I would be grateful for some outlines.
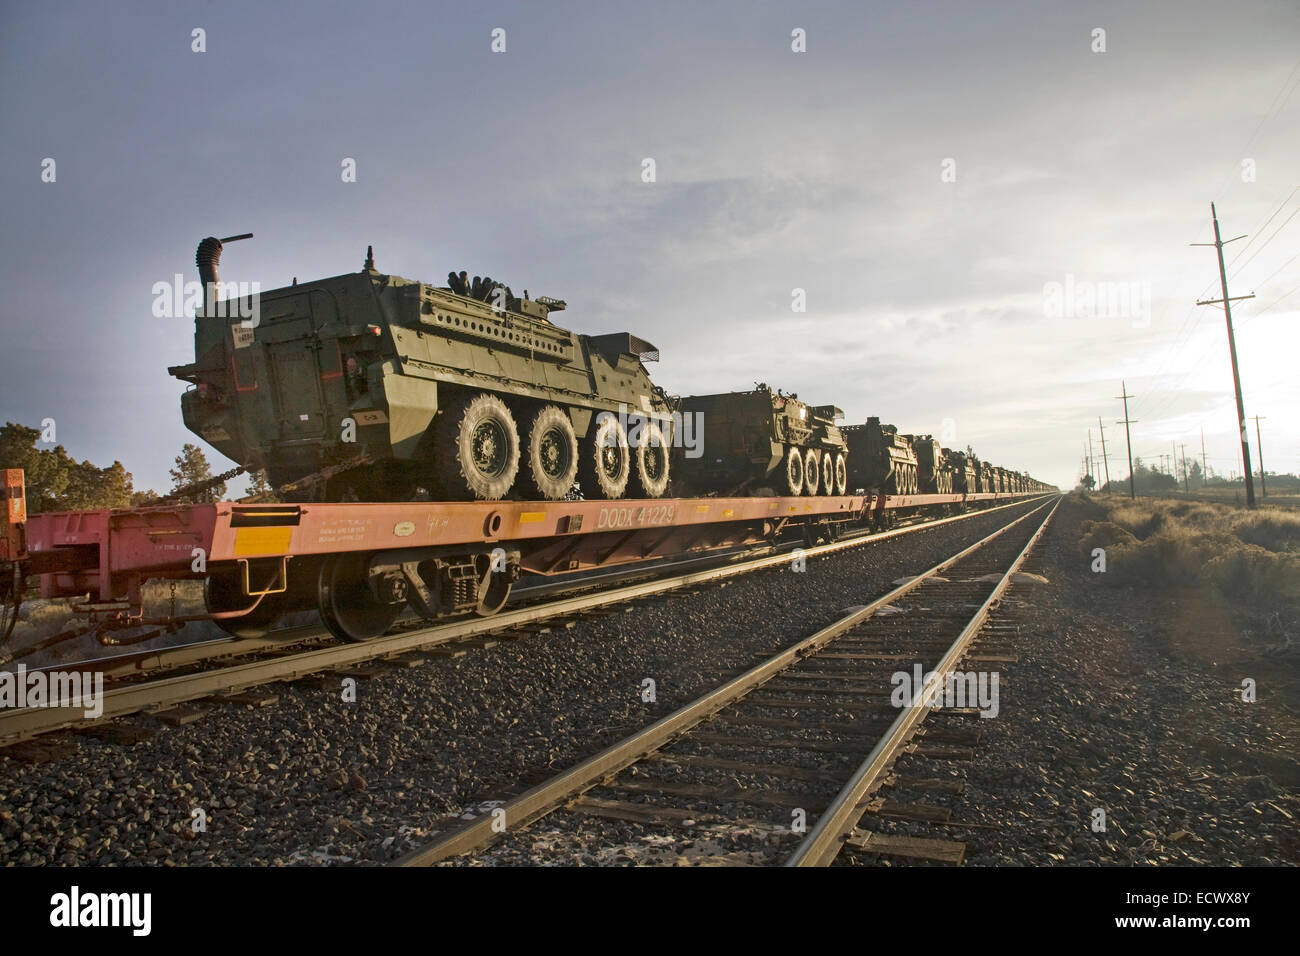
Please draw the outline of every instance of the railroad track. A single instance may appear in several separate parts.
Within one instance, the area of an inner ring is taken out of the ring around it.
[[[285,645],[307,643],[326,636],[324,627],[288,628],[274,640],[247,642],[274,655],[170,676],[166,675],[104,689],[101,714],[90,720],[81,707],[43,707],[0,710],[0,749],[60,730],[80,728],[141,712],[162,713],[205,698],[227,699],[267,684],[295,680],[324,672],[345,671],[373,663],[409,661],[421,653],[445,653],[458,644],[523,638],[545,626],[546,621],[578,617],[610,605],[648,598],[671,591],[708,585],[725,579],[789,563],[788,551],[680,573],[611,588],[564,596],[485,617],[466,618],[432,626],[416,624],[364,643],[336,644],[297,650]],[[805,558],[813,558],[946,524],[1025,505],[1025,501],[878,533],[848,536],[834,542],[804,549]],[[117,665],[125,673],[135,672],[142,658],[160,666],[167,663],[203,664],[235,652],[244,653],[237,642],[214,642],[213,647],[177,647],[174,654],[158,651],[143,655],[129,655]],[[587,590],[591,582],[578,582]]]
[[[924,733],[922,725],[933,706],[919,693],[912,705],[897,706],[893,674],[937,673],[944,687],[1051,519],[1059,499],[1040,505],[864,607],[850,609],[843,617],[654,724],[398,859],[399,866],[430,865],[481,852],[503,839],[514,842],[512,859],[528,859],[536,822],[547,817],[546,852],[566,862],[613,839],[665,843],[664,831],[688,827],[696,856],[704,844],[715,846],[720,862],[781,863],[794,866],[829,865],[847,844],[867,850],[960,862],[962,844],[892,837],[857,827],[864,815],[899,810],[873,798],[903,751],[941,757],[954,751],[952,733]],[[943,780],[913,780],[912,786],[942,790],[951,783]],[[923,807],[913,809],[913,819],[924,819]]]

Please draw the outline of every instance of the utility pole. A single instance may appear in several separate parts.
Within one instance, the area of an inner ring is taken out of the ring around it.
[[[1103,463],[1105,471],[1106,485],[1108,486],[1110,482],[1108,468],[1108,459],[1106,449],[1104,434],[1104,430],[1101,417],[1098,417],[1100,437],[1103,451]]]
[[[1230,308],[1231,301],[1253,298],[1253,294],[1234,298],[1229,296],[1223,254],[1225,242],[1221,240],[1217,211],[1213,201],[1211,205],[1215,237],[1215,243],[1192,243],[1198,246],[1214,245],[1217,252],[1223,299],[1198,301],[1196,305],[1223,304],[1225,313],[1234,383],[1248,508],[1255,508],[1255,503],[1246,420]],[[1226,241],[1230,242],[1245,237],[1244,234]]]
[[[1126,390],[1126,385],[1122,380],[1122,395],[1118,397],[1123,399],[1125,419],[1117,424],[1121,423],[1125,425],[1126,431],[1126,443],[1130,473],[1130,494],[1131,500],[1135,500],[1135,489],[1131,449],[1131,442],[1130,425],[1137,422],[1129,420],[1129,415],[1127,407],[1127,398],[1129,397]]]
[[[1094,487],[1096,484],[1095,459],[1093,456],[1093,449],[1091,437],[1091,431],[1089,427],[1088,434],[1088,442],[1090,466],[1090,473],[1094,479]]]
[[[1204,487],[1208,480],[1208,475],[1206,465],[1206,459],[1204,439],[1204,430],[1202,424],[1201,428],[1202,462],[1202,487]]]
[[[1260,436],[1260,428],[1259,423],[1261,416],[1256,415],[1254,418],[1256,422],[1257,430],[1257,447],[1259,458],[1261,489],[1261,497],[1266,498],[1266,484],[1262,454],[1262,440]]]
[[[1185,493],[1190,493],[1185,452],[1185,444],[1182,444],[1182,469]]]

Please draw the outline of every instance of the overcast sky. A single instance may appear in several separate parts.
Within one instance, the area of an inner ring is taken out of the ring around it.
[[[1141,3],[768,3],[223,3],[6,3],[0,6],[0,323],[0,418],[34,425],[53,417],[68,453],[103,465],[120,458],[141,488],[167,489],[170,462],[188,439],[168,366],[193,361],[192,319],[152,317],[152,286],[180,272],[194,280],[193,248],[204,235],[257,234],[225,251],[222,278],[276,286],[360,269],[368,243],[382,271],[440,284],[454,267],[569,301],[561,323],[582,332],[634,331],[662,350],[651,375],[669,391],[687,394],[746,389],[759,380],[844,409],[851,423],[875,414],[911,433],[956,428],[950,443],[1066,487],[1075,482],[1088,428],[1104,420],[1113,475],[1124,475],[1120,380],[1133,392],[1134,453],[1150,459],[1181,441],[1221,472],[1240,467],[1223,312],[1193,302],[1219,295],[1214,249],[1188,246],[1211,239],[1210,202],[1216,200],[1227,246],[1232,295],[1258,293],[1235,310],[1247,416],[1262,415],[1268,469],[1300,469],[1300,215],[1300,13],[1296,0]],[[1051,282],[1079,293],[1117,282],[1139,293],[1128,311],[1053,299]],[[344,159],[356,160],[357,182],[342,182]],[[205,30],[206,52],[192,52],[194,28]],[[505,30],[505,53],[492,52],[493,29]],[[806,313],[792,311],[794,289],[806,292]],[[792,51],[794,29],[806,31],[806,52]],[[41,181],[45,159],[55,159],[56,181]],[[642,181],[645,159],[654,159],[656,181]],[[231,464],[208,448],[216,471]]]

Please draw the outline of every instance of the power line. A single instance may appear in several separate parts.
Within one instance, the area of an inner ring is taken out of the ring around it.
[[[1278,215],[1300,188],[1300,186],[1296,186],[1292,191],[1279,205],[1269,217],[1261,224],[1250,231],[1256,237],[1262,235],[1263,231],[1272,220]],[[1253,245],[1255,240],[1253,239],[1239,250],[1236,255],[1228,263],[1229,267],[1235,264],[1238,259]]]
[[[1256,249],[1246,261],[1233,272],[1232,277],[1234,278],[1264,249],[1297,214],[1300,214],[1300,207],[1298,207],[1275,231],[1268,239]]]
[[[1266,123],[1278,113],[1295,90],[1294,86],[1282,98],[1283,91],[1287,90],[1292,78],[1300,68],[1300,60],[1297,61],[1266,109],[1265,113],[1247,141],[1242,152],[1248,150]],[[1221,197],[1236,170],[1235,166],[1222,184],[1219,191],[1216,195],[1216,200]],[[1280,102],[1278,97],[1282,97]]]
[[[1192,340],[1200,324],[1202,314],[1193,304],[1188,306],[1188,312],[1175,335],[1175,341],[1172,347],[1164,353],[1156,372],[1151,375],[1152,385],[1136,397],[1136,406],[1145,410],[1150,418],[1154,412],[1144,404],[1156,389],[1156,382],[1173,359],[1181,354]],[[1281,212],[1300,189],[1297,185],[1263,221],[1249,233],[1257,238],[1267,226]],[[1231,262],[1235,262],[1255,242],[1253,237],[1238,253]],[[1166,397],[1154,411],[1163,411],[1176,396]],[[1204,297],[1213,286],[1212,280],[1202,290],[1197,299]],[[1176,392],[1190,375],[1186,373],[1172,391]],[[1161,321],[1166,313],[1162,312]],[[1300,60],[1296,65],[1300,69]]]
[[[1288,266],[1298,258],[1300,258],[1300,252],[1298,252],[1285,262],[1276,270],[1265,279],[1255,285],[1257,289],[1264,286]]]
[[[1252,320],[1260,317],[1266,313],[1282,301],[1290,297],[1300,290],[1300,286],[1296,286],[1261,310],[1243,320],[1243,325]]]

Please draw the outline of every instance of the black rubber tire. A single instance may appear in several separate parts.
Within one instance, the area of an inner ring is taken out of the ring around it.
[[[829,451],[822,451],[821,456],[821,464],[820,487],[822,496],[831,496],[835,494],[835,484],[834,461],[833,457]]]
[[[809,448],[804,453],[804,494],[810,496],[817,496],[820,486],[820,478],[821,474],[819,454],[816,449]]]
[[[485,393],[460,398],[439,415],[435,423],[434,458],[438,470],[437,483],[439,493],[447,500],[500,500],[512,490],[519,469],[520,447],[516,424],[507,406],[499,397]]]
[[[804,460],[802,452],[798,447],[789,447],[786,452],[784,472],[781,478],[781,489],[785,495],[798,496],[802,494],[804,483]]]
[[[581,443],[579,470],[579,482],[585,499],[620,499],[626,493],[631,471],[631,456],[625,431],[616,416],[604,412],[592,426],[590,436]]]
[[[835,478],[835,494],[841,496],[847,494],[847,462],[844,453],[837,453],[835,456],[834,468]]]
[[[529,426],[525,457],[524,480],[525,489],[529,498],[544,500],[563,500],[572,488],[578,474],[578,448],[577,437],[568,414],[556,405],[546,405],[537,412]]]
[[[671,454],[667,439],[660,424],[652,419],[639,425],[640,436],[636,446],[632,448],[632,463],[629,494],[636,498],[662,498],[669,487]]]

